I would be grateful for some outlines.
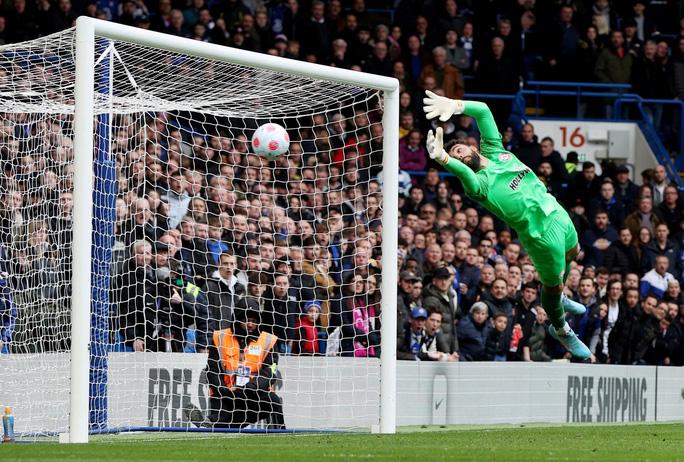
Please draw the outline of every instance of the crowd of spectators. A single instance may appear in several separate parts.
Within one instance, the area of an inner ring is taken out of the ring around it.
[[[338,339],[335,353],[352,356],[376,356],[380,355],[381,187],[376,177],[382,167],[378,154],[382,145],[381,109],[372,91],[364,103],[297,120],[300,129],[293,129],[289,152],[272,163],[251,153],[247,133],[221,120],[202,133],[190,128],[193,114],[151,113],[144,116],[115,116],[111,149],[117,165],[114,232],[110,286],[111,344],[117,349],[137,351],[206,351],[214,330],[231,327],[237,310],[258,309],[262,314],[261,324],[279,337],[278,351],[317,355],[326,351],[328,333]],[[72,127],[68,121],[46,121],[42,115],[5,114],[3,121],[1,239],[2,261],[8,283],[18,295],[2,309],[3,346],[16,351],[57,350],[67,348],[72,241],[71,222],[73,207],[73,158]]]
[[[84,15],[198,40],[269,54],[396,77],[406,93],[405,112],[411,112],[416,125],[423,129],[427,126],[420,110],[420,91],[440,89],[449,97],[461,97],[465,91],[512,94],[529,79],[631,84],[634,92],[646,98],[684,98],[684,2],[652,0],[560,0],[552,1],[518,0],[477,1],[471,0],[443,0],[431,2],[375,0],[326,1],[263,0],[81,0],[37,1],[13,0],[0,12],[0,43],[14,43],[59,31],[72,26],[77,16]],[[667,140],[673,135],[675,116],[659,105],[645,106],[655,125]],[[604,100],[590,98],[581,105],[582,114],[610,115],[611,105]],[[493,101],[499,123],[506,122],[512,105],[506,101]],[[468,122],[456,122],[448,127],[469,132]],[[551,114],[564,105],[548,104],[544,109]]]
[[[467,198],[435,169],[430,169],[422,182],[412,187],[401,208],[399,239],[401,266],[399,286],[399,357],[403,359],[479,361],[547,361],[570,358],[560,345],[546,333],[548,322],[545,310],[540,305],[540,285],[535,267],[509,228]],[[681,289],[684,264],[684,198],[676,185],[669,183],[663,166],[643,171],[643,184],[638,185],[631,181],[627,167],[604,164],[602,176],[596,175],[596,166],[588,161],[573,171],[574,164],[561,162],[562,182],[556,190],[544,166],[550,170],[551,162],[542,159],[536,171],[550,193],[566,206],[578,232],[582,253],[569,272],[565,292],[568,297],[585,305],[588,311],[582,316],[566,315],[566,320],[593,352],[592,361],[604,363],[668,365],[684,365],[684,300]]]
[[[521,79],[591,80],[613,83],[633,82],[645,96],[674,97],[684,92],[684,40],[678,17],[682,2],[533,1],[469,2],[400,2],[392,12],[385,3],[328,1],[300,5],[296,0],[265,3],[241,1],[144,4],[143,0],[72,5],[69,0],[28,5],[24,0],[15,0],[0,18],[0,40],[15,42],[62,30],[81,14],[244,49],[397,77],[401,81],[400,169],[427,172],[403,184],[400,196],[398,354],[401,359],[457,361],[498,360],[546,361],[567,355],[546,333],[547,315],[539,305],[539,278],[514,233],[466,198],[454,177],[442,177],[426,157],[423,134],[429,126],[419,106],[424,89],[460,98],[466,88],[496,93],[514,93]],[[236,309],[256,308],[280,340],[279,352],[320,355],[332,347],[346,356],[379,356],[382,205],[380,111],[369,106],[315,116],[301,126],[315,127],[309,133],[294,133],[289,153],[271,164],[249,152],[247,133],[224,130],[202,133],[189,129],[178,114],[149,114],[138,128],[128,115],[118,118],[114,147],[118,169],[110,342],[133,351],[205,351],[213,330],[230,326]],[[505,146],[537,173],[549,190],[570,212],[584,251],[568,278],[566,294],[588,306],[587,314],[567,321],[592,350],[596,361],[627,364],[683,364],[684,316],[681,288],[684,259],[684,225],[681,192],[669,183],[663,166],[643,173],[640,186],[633,182],[628,168],[606,163],[598,176],[595,165],[558,154],[550,137],[538,141],[531,123],[516,129],[502,123]],[[0,129],[3,144],[2,261],[14,289],[27,300],[55,300],[56,312],[43,313],[49,325],[64,326],[69,282],[73,165],[72,143],[69,125],[7,115]],[[444,124],[446,137],[477,145],[477,125],[463,115]],[[64,349],[66,341],[45,328],[27,333],[25,341],[42,342],[45,349]],[[494,104],[495,115],[506,123],[510,107]],[[5,327],[3,343],[12,343]]]

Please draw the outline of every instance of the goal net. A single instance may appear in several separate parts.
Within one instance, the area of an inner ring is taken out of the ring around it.
[[[92,20],[80,20],[77,28],[30,42],[0,48],[0,132],[2,216],[0,258],[3,285],[0,405],[13,407],[17,436],[71,434],[71,441],[83,440],[83,431],[194,429],[218,430],[393,429],[393,382],[396,293],[396,186],[377,177],[395,178],[396,148],[396,123],[396,93],[393,80],[213,46]],[[253,155],[250,140],[256,128],[270,121],[286,128],[291,141],[288,152],[272,161]]]

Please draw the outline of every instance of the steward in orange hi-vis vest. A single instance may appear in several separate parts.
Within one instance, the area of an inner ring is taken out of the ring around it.
[[[263,364],[264,359],[270,354],[277,340],[275,336],[266,332],[261,332],[256,341],[252,341],[243,348],[231,329],[225,329],[220,331],[215,331],[213,335],[213,340],[214,344],[219,350],[219,354],[221,365],[223,369],[223,378],[226,386],[234,390],[236,386],[244,386],[250,379],[258,374]]]
[[[207,377],[210,387],[209,425],[215,427],[242,428],[266,418],[270,429],[285,429],[281,398],[275,392],[278,355],[274,350],[278,337],[260,329],[261,314],[257,309],[236,310],[236,318],[233,329],[228,328],[214,332],[212,345],[210,345],[207,369]]]

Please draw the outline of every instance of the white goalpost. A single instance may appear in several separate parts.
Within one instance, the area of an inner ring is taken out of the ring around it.
[[[396,385],[399,87],[395,79],[249,52],[82,17],[75,28],[30,42],[0,47],[0,194],[7,205],[2,217],[2,270],[8,273],[16,307],[12,339],[0,356],[0,405],[14,407],[18,436],[61,435],[60,441],[87,443],[90,434],[134,430],[222,429],[212,412],[218,382],[212,382],[211,358],[220,332],[237,332],[243,311],[258,311],[261,331],[278,336],[271,353],[279,360],[267,392],[280,398],[288,432],[356,428],[394,434],[396,427]],[[267,121],[284,125],[292,140],[289,152],[272,162],[252,155],[249,140],[255,129]],[[259,423],[249,422],[247,429],[270,431],[259,410]],[[190,419],[189,408],[202,411],[202,424]],[[245,431],[245,425],[227,426],[230,430]]]

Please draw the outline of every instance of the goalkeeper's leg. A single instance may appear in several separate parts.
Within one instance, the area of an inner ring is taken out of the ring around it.
[[[583,315],[586,311],[586,307],[580,303],[577,302],[568,297],[565,293],[561,293],[561,304],[565,312],[574,315]],[[566,254],[565,257],[566,261],[565,270],[562,280],[563,284],[566,283],[571,265],[578,255],[580,251],[579,244],[575,244]]]
[[[565,320],[565,309],[561,300],[563,293],[565,272],[570,261],[578,254],[577,238],[576,233],[566,213],[561,214],[554,214],[552,223],[539,241],[526,245],[529,255],[537,269],[543,286],[541,296],[541,303],[547,312],[552,325],[549,329],[550,335],[555,338],[574,356],[580,359],[586,359],[591,356],[591,352],[577,337]]]
[[[543,306],[549,315],[552,323],[548,330],[550,335],[560,342],[573,356],[579,359],[587,359],[591,357],[591,352],[587,347],[576,335],[565,320],[565,314],[561,302],[561,297],[563,289],[563,283],[552,287],[544,285],[542,289],[541,301]]]

